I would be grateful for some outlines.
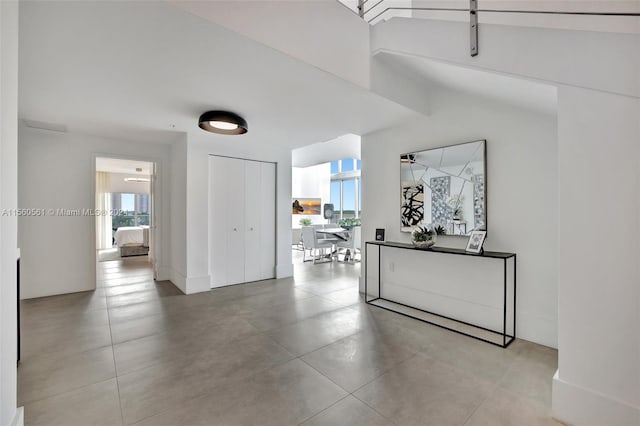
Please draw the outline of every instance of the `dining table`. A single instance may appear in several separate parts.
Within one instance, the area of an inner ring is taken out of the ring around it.
[[[315,230],[316,233],[333,236],[340,240],[347,241],[348,239],[348,230],[340,227],[337,227],[333,228],[319,228]]]

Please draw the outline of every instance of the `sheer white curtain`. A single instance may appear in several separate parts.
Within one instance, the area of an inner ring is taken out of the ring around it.
[[[112,248],[112,217],[103,213],[106,212],[110,212],[111,208],[110,179],[110,174],[106,172],[96,172],[96,208],[100,214],[96,215],[96,239],[97,249]]]

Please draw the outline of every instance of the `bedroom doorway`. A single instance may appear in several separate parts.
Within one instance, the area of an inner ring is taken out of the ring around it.
[[[123,261],[129,259],[154,263],[153,243],[154,223],[154,203],[155,163],[151,162],[128,159],[105,157],[97,157],[95,171],[95,196],[96,262]]]

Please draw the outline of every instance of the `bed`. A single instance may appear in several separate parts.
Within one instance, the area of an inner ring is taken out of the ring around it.
[[[115,243],[119,248],[121,257],[124,257],[148,254],[149,248],[149,226],[139,226],[137,227],[119,227],[115,233]]]

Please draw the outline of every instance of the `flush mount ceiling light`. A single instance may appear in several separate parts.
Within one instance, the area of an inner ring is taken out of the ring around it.
[[[247,133],[248,129],[247,123],[243,118],[236,114],[225,111],[209,111],[202,114],[199,119],[199,127],[204,130],[210,132],[227,135],[235,135]]]
[[[148,178],[136,177],[128,177],[123,179],[126,182],[132,182],[143,183],[150,182],[150,179]]]

